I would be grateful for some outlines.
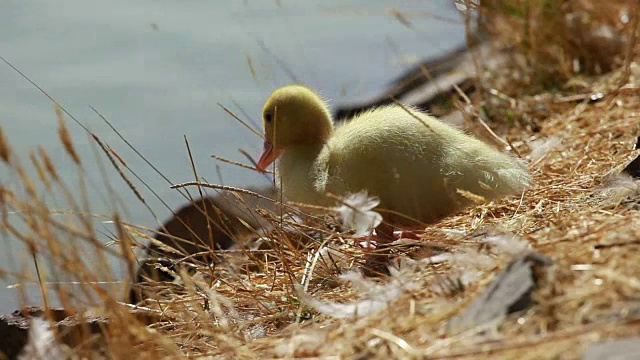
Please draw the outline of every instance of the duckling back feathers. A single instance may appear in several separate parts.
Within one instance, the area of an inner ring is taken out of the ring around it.
[[[515,159],[466,134],[423,113],[410,109],[392,105],[366,112],[337,128],[319,154],[313,168],[314,186],[319,193],[329,192],[340,194],[366,189],[370,194],[380,196],[381,207],[396,211],[424,222],[431,222],[450,214],[469,204],[470,199],[459,193],[458,189],[490,199],[521,192],[529,182],[530,178],[524,166]]]
[[[465,192],[480,196],[488,200],[521,192],[530,183],[530,177],[524,165],[514,158],[501,152],[453,127],[445,124],[430,116],[413,109],[390,104],[359,115],[330,131],[325,143],[304,144],[304,141],[288,146],[283,150],[277,173],[285,196],[292,201],[324,205],[330,205],[334,203],[324,195],[328,192],[338,195],[365,190],[371,195],[379,196],[381,202],[379,208],[406,215],[402,216],[384,214],[386,219],[395,223],[410,224],[409,218],[427,223],[436,221],[461,209],[472,202]],[[287,112],[286,103],[279,103],[279,108]],[[287,124],[278,124],[282,128]]]

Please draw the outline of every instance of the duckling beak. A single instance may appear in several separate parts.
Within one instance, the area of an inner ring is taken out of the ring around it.
[[[258,171],[264,172],[270,164],[271,164],[281,155],[283,151],[274,149],[272,143],[268,141],[264,141],[263,150],[262,154],[260,158],[256,167]]]

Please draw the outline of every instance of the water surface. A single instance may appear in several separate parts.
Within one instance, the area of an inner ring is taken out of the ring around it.
[[[317,89],[335,104],[380,88],[418,60],[440,54],[461,44],[465,36],[451,1],[403,1],[401,7],[397,2],[365,0],[347,2],[341,1],[188,1],[116,0],[105,2],[78,0],[55,2],[44,0],[7,0],[0,3],[0,54],[19,68],[58,101],[79,120],[111,146],[164,201],[175,208],[185,200],[124,144],[88,106],[96,108],[152,163],[175,184],[193,179],[184,139],[188,139],[199,174],[211,182],[240,186],[267,184],[261,175],[213,160],[211,154],[246,163],[238,149],[242,148],[257,157],[262,149],[260,140],[219,108],[219,102],[250,122],[258,123],[262,103],[274,88],[292,82],[299,82]],[[64,151],[56,135],[57,121],[50,101],[12,69],[0,63],[0,123],[14,150],[26,162],[28,153],[40,145],[49,152],[66,182],[75,190],[78,185],[77,170]],[[77,149],[81,153],[88,180],[88,199],[94,213],[110,214],[109,197],[99,174],[90,139],[80,126],[66,119]],[[158,223],[101,156],[101,161],[108,170],[108,179],[126,208],[124,215],[128,221],[154,228]],[[3,235],[0,239],[0,267],[16,271],[31,271],[30,256],[16,239]],[[17,291],[5,288],[14,281],[0,279],[0,313],[11,311],[17,306]],[[136,185],[160,220],[165,220],[170,211],[134,178]],[[19,179],[0,165],[0,183],[12,189],[22,188]],[[47,201],[55,208],[68,208],[62,194],[46,194]],[[409,14],[408,25],[385,11],[392,6]],[[37,287],[29,285],[29,303],[40,304]],[[109,226],[95,221],[106,242]],[[449,21],[431,18],[428,14],[453,19]],[[116,273],[121,274],[120,264],[114,264]]]

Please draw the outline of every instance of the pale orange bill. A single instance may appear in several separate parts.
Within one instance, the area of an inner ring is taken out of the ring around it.
[[[257,165],[256,169],[259,171],[264,172],[270,164],[271,164],[282,154],[282,150],[275,150],[271,142],[265,140],[263,147],[263,151]]]

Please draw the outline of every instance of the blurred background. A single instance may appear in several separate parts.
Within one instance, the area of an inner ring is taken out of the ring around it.
[[[222,110],[219,103],[258,128],[262,104],[274,88],[289,83],[301,83],[317,89],[334,107],[378,91],[415,64],[445,53],[464,44],[464,23],[452,0],[412,1],[332,1],[153,1],[149,0],[104,2],[72,0],[62,2],[9,0],[0,3],[0,55],[28,76],[113,149],[136,174],[174,210],[186,200],[140,158],[89,107],[95,107],[143,155],[174,184],[194,179],[185,143],[187,137],[200,176],[213,183],[237,186],[266,185],[268,180],[254,172],[216,161],[210,154],[247,163],[239,148],[257,158],[261,150],[261,140]],[[15,153],[27,165],[30,152],[42,146],[51,156],[63,180],[73,189],[80,189],[79,174],[56,135],[58,123],[52,102],[8,65],[0,64],[0,124]],[[100,162],[106,169],[107,179],[122,203],[119,209],[127,222],[155,228],[171,213],[138,179],[128,174],[155,214],[151,214],[129,189],[83,129],[67,117],[65,118],[77,151],[81,154],[87,182],[87,199],[93,213],[111,215],[109,193],[99,170]],[[0,269],[33,274],[33,260],[22,244],[6,234],[0,234]],[[11,280],[0,279],[0,314],[15,310],[23,300],[36,306],[41,302],[36,282],[26,282],[28,299],[20,300]],[[0,165],[0,184],[14,191],[22,191],[21,179]],[[55,209],[65,210],[65,196],[38,187],[39,194]],[[103,234],[107,244],[111,227],[96,216],[96,231]],[[111,262],[117,278],[122,276],[121,263]]]

